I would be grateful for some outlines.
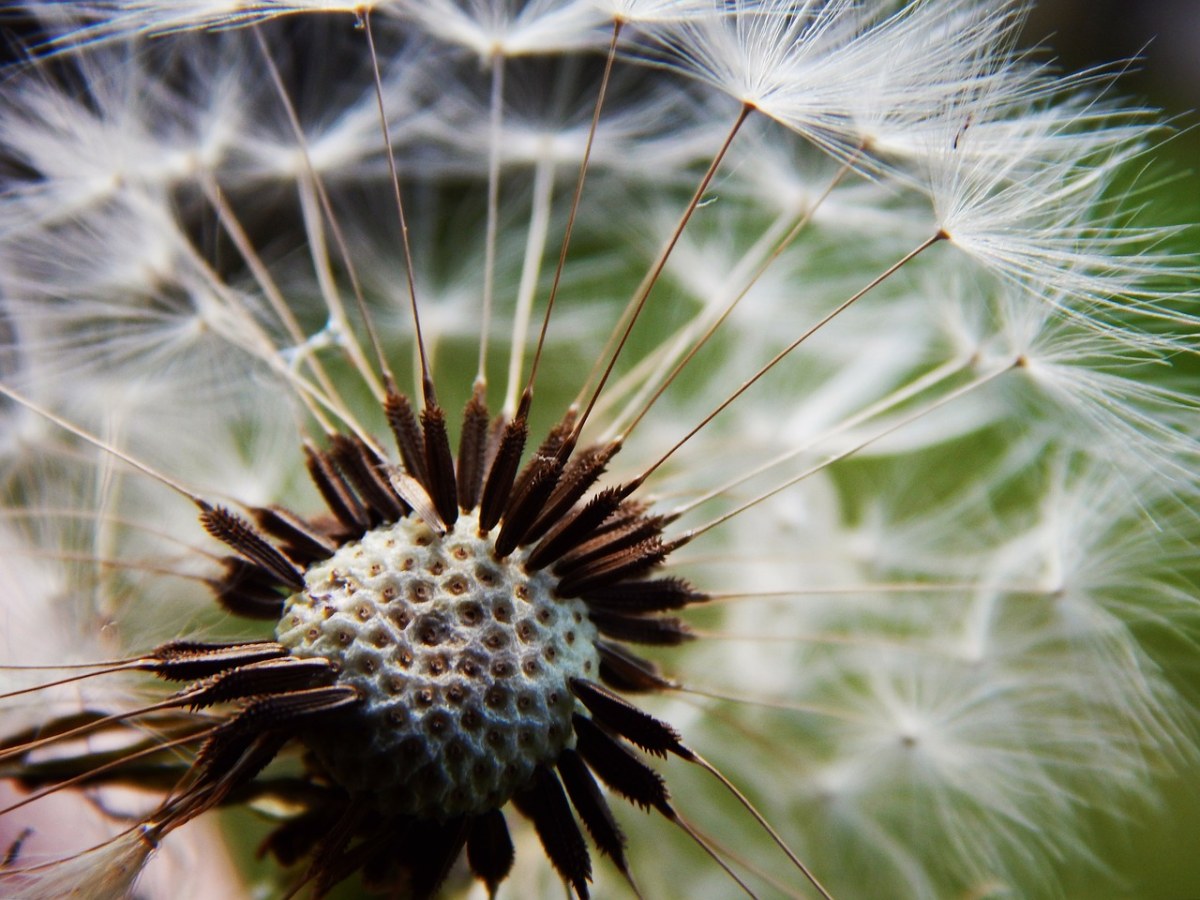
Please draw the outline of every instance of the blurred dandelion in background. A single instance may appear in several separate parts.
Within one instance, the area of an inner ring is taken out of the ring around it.
[[[1025,4],[968,0],[470,0],[113,2],[10,3],[30,39],[0,98],[0,417],[3,739],[0,885],[13,897],[391,895],[610,896],[1033,896],[1151,891],[1104,850],[1106,840],[1146,821],[1172,827],[1158,790],[1170,773],[1196,771],[1194,698],[1185,685],[1196,623],[1196,286],[1182,229],[1156,224],[1148,198],[1165,183],[1150,161],[1165,133],[1155,112],[1122,102],[1116,66],[1065,75],[1017,46]]]

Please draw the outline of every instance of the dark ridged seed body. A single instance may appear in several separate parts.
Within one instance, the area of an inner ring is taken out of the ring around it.
[[[441,537],[419,520],[407,519],[373,530],[304,573],[306,589],[289,598],[277,627],[277,638],[295,657],[323,657],[339,668],[338,683],[355,687],[364,699],[358,713],[342,728],[313,735],[308,740],[334,777],[346,790],[367,794],[377,806],[390,812],[440,819],[497,808],[528,782],[538,764],[553,762],[565,746],[573,746],[571,715],[577,710],[567,680],[594,677],[598,667],[596,631],[581,600],[556,598],[551,574],[522,572],[523,551],[495,560],[490,537],[478,537],[475,515],[462,515],[451,533]]]

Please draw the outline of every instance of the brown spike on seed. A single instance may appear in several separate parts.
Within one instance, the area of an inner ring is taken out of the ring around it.
[[[211,507],[204,505],[199,519],[206,531],[215,538],[274,575],[282,585],[296,591],[305,585],[301,574],[286,557],[255,530],[249,522],[222,506]]]
[[[683,608],[693,604],[705,602],[709,599],[707,595],[694,589],[686,580],[674,577],[642,581],[625,581],[592,590],[582,595],[582,599],[592,607],[620,613],[649,613]]]
[[[612,858],[620,871],[628,876],[628,868],[624,852],[626,841],[598,785],[578,753],[568,748],[560,755],[557,766],[561,778],[573,805],[601,852]]]
[[[570,685],[572,691],[588,710],[596,721],[650,753],[661,756],[670,751],[689,759],[692,754],[681,744],[679,734],[668,724],[654,717],[615,694],[593,682],[578,678],[571,680]]]
[[[497,524],[507,505],[527,436],[527,424],[523,418],[517,418],[505,426],[495,455],[485,480],[479,518],[481,534],[489,531]]]
[[[628,504],[619,502],[616,510],[597,525],[574,546],[562,554],[554,569],[556,574],[563,576],[579,571],[588,564],[608,556],[612,556],[643,541],[661,535],[662,517],[644,515],[641,511],[635,512],[629,509]],[[615,488],[610,491],[619,501],[621,488]],[[600,496],[609,492],[602,492]]]
[[[284,604],[285,595],[281,593],[282,586],[275,576],[255,562],[251,562],[239,556],[227,556],[222,561],[226,570],[222,577],[207,582],[217,600],[223,608],[234,614],[245,618],[261,620],[277,620]]]
[[[514,796],[513,801],[519,811],[532,820],[540,841],[552,864],[583,900],[589,896],[587,884],[591,877],[591,864],[586,845],[572,814],[558,777],[545,767],[538,767],[530,787]]]
[[[238,714],[229,724],[233,731],[243,730],[250,732],[288,728],[307,720],[323,717],[359,704],[362,696],[354,688],[342,685],[330,685],[299,690],[255,700]]]
[[[486,405],[483,399],[482,390],[475,390],[465,409],[457,463],[458,504],[461,510],[470,511],[478,505],[482,491],[484,470],[487,452],[489,419]]]
[[[632,523],[648,518],[649,505],[629,499],[628,486],[623,484],[613,488],[617,495],[623,499],[616,512],[599,527],[595,531],[596,537],[612,532],[624,529]]]
[[[205,782],[222,778],[235,770],[255,743],[265,736],[277,738],[280,747],[302,727],[306,727],[332,714],[343,712],[360,702],[358,692],[348,687],[333,685],[301,690],[255,700],[219,727],[198,752],[193,765],[197,778],[193,790],[201,788]]]
[[[626,578],[637,578],[660,564],[667,555],[660,540],[655,536],[613,554],[604,556],[582,566],[561,580],[558,587],[559,595],[566,597],[575,597],[592,590],[616,583]]]
[[[600,657],[599,674],[604,683],[610,687],[628,693],[642,693],[672,690],[678,687],[675,683],[663,676],[655,664],[636,655],[619,645],[607,640],[600,640],[596,646]]]
[[[503,813],[497,809],[493,809],[473,818],[470,828],[467,846],[468,862],[473,873],[484,881],[490,897],[494,897],[499,884],[509,875],[514,859],[514,849]]]
[[[674,816],[666,786],[661,776],[616,739],[606,733],[589,718],[576,714],[574,721],[578,751],[591,769],[606,785],[632,802],[644,808],[654,808],[669,818]]]
[[[496,554],[501,557],[508,556],[516,547],[525,543],[525,535],[557,484],[562,467],[556,458],[537,456],[527,468],[528,477],[521,478],[505,511],[500,531],[495,540]]]
[[[549,530],[527,559],[526,567],[531,570],[541,569],[556,562],[565,554],[575,549],[582,543],[591,539],[596,531],[619,507],[621,500],[619,492],[614,489],[604,489],[582,506],[573,509],[563,516],[559,523]]]
[[[573,443],[569,443],[577,418],[577,410],[573,407],[569,407],[560,421],[553,426],[537,450],[537,455],[546,456],[559,456],[564,462],[570,455],[574,448]]]
[[[306,464],[310,476],[330,511],[346,531],[347,535],[355,537],[360,536],[369,526],[368,517],[357,497],[329,457],[306,443],[304,447]]]
[[[214,675],[202,682],[189,686],[179,695],[193,710],[236,699],[299,691],[332,683],[336,673],[326,660],[316,659],[303,660],[288,656],[240,666]]]
[[[405,395],[390,391],[385,398],[384,411],[407,472],[429,491],[429,486],[424,457],[424,436],[410,401]]]
[[[427,489],[443,522],[448,526],[453,526],[459,514],[455,468],[447,431],[445,413],[439,406],[428,406],[420,415],[425,439],[425,460],[428,482]]]
[[[661,535],[662,521],[659,517],[635,516],[618,526],[612,526],[611,520],[607,520],[593,532],[594,536],[580,544],[562,557],[554,568],[555,574],[564,577],[577,574],[606,558],[612,558],[629,549]]]
[[[171,641],[156,648],[149,656],[156,661],[150,668],[159,676],[168,680],[183,681],[206,677],[215,673],[264,660],[288,656],[287,649],[275,641],[235,642],[227,643],[209,643],[186,641]]]
[[[252,513],[258,526],[280,542],[282,550],[297,564],[306,565],[329,556],[336,550],[336,544],[321,532],[289,510],[279,506],[253,508]]]
[[[160,815],[162,820],[176,826],[184,823],[219,802],[221,798],[254,777],[283,747],[291,735],[280,730],[271,731],[254,728],[227,728],[239,720],[235,719],[226,723],[201,746],[191,765],[192,780],[185,791],[170,800]]]
[[[656,646],[677,646],[695,638],[691,630],[678,617],[662,617],[650,615],[627,615],[594,609],[589,616],[604,636],[625,642]]]
[[[495,460],[502,443],[503,437],[509,422],[504,415],[498,415],[493,418],[488,427],[486,446],[483,469],[486,478]]]
[[[545,507],[524,537],[524,543],[542,539],[550,529],[557,525],[561,520],[595,483],[604,472],[608,462],[620,447],[619,443],[612,442],[608,445],[588,448],[575,455],[564,469],[554,492],[546,503]]]
[[[409,513],[409,508],[395,491],[381,469],[383,462],[360,438],[337,434],[331,437],[331,450],[333,458],[342,472],[354,488],[369,512],[373,525],[396,520]]]

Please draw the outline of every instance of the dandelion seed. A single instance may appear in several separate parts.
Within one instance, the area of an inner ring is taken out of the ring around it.
[[[1111,102],[1104,72],[1059,77],[1014,49],[1023,4],[678,0],[232,3],[26,3],[39,44],[10,73],[0,98],[0,385],[3,575],[0,881],[6,895],[120,897],[188,884],[210,896],[213,849],[197,838],[225,810],[249,813],[261,861],[245,894],[324,896],[344,881],[398,895],[581,896],[972,896],[1053,893],[1083,866],[1112,884],[1093,842],[1098,810],[1141,810],[1162,770],[1195,765],[1194,716],[1154,630],[1194,640],[1196,392],[1168,370],[1192,367],[1193,286],[1168,247],[1177,232],[1126,223],[1117,180],[1154,140],[1154,116]],[[54,817],[86,813],[100,831],[71,845]]]

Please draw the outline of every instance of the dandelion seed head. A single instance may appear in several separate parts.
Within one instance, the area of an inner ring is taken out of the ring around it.
[[[553,578],[543,573],[525,576],[520,558],[495,563],[492,543],[475,536],[477,517],[467,516],[446,536],[435,535],[427,525],[406,522],[371,532],[305,573],[306,591],[287,600],[277,630],[279,640],[295,657],[327,659],[338,668],[337,683],[353,685],[364,697],[365,748],[352,741],[315,739],[335,778],[347,788],[366,792],[384,810],[439,819],[497,808],[527,783],[538,765],[552,762],[573,740],[571,679],[592,677],[598,669],[597,633],[583,601],[556,598]]]
[[[434,0],[25,4],[43,37],[0,90],[0,572],[4,665],[81,666],[54,672],[2,668],[3,892],[157,892],[165,858],[188,860],[187,884],[222,854],[192,840],[229,807],[260,848],[263,892],[325,895],[350,877],[367,890],[482,895],[676,895],[989,896],[1116,881],[1098,837],[1151,809],[1165,771],[1195,767],[1194,711],[1171,647],[1194,643],[1197,458],[1193,278],[1177,248],[1183,232],[1150,223],[1149,191],[1127,183],[1160,139],[1159,115],[1120,100],[1112,69],[1062,75],[1017,44],[1027,5],[966,0]],[[53,822],[78,809],[99,820],[97,836],[68,845]]]
[[[519,3],[508,0],[470,0],[465,4],[450,0],[435,0],[431,2],[409,2],[397,4],[405,16],[412,18],[441,40],[470,51],[486,64],[496,57],[548,53],[597,46],[603,38],[595,27],[605,22],[600,10],[589,0],[568,0],[564,2],[549,0],[525,0]]]

